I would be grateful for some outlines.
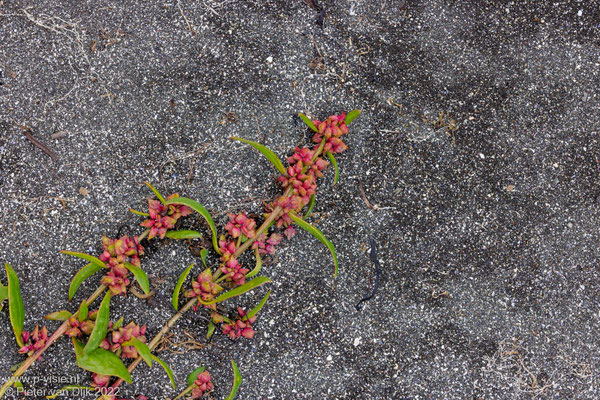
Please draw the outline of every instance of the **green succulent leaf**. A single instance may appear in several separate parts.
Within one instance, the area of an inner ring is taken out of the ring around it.
[[[85,266],[79,270],[72,280],[69,289],[69,300],[72,300],[76,292],[80,286],[85,280],[104,268],[104,267],[94,263],[90,263]]]
[[[218,254],[221,254],[218,244],[217,240],[216,227],[209,213],[203,205],[191,199],[182,197],[176,197],[178,198],[173,198],[167,201],[166,205],[176,204],[180,204],[185,205],[191,208],[203,216],[209,225],[211,229],[212,233],[212,240],[213,246],[215,250]]]
[[[251,318],[256,315],[258,314],[258,313],[262,308],[270,296],[271,290],[269,290],[266,295],[265,295],[261,301],[257,306],[247,313],[247,318]]]
[[[203,262],[205,268],[207,268],[207,265],[206,260],[208,255],[208,251],[207,249],[203,249],[200,251],[200,255]]]
[[[110,291],[107,291],[101,303],[95,322],[94,327],[91,333],[87,343],[82,351],[86,355],[91,353],[97,349],[102,341],[105,337],[107,333],[108,326],[109,320],[109,308],[111,297]]]
[[[88,319],[88,315],[89,311],[88,305],[86,301],[87,300],[83,300],[78,311],[78,317],[77,317],[79,321],[84,321]]]
[[[201,300],[197,300],[202,304],[208,305],[218,303],[241,295],[253,289],[271,281],[268,277],[258,277],[245,283],[244,284],[226,292],[218,297],[214,300],[207,302]]]
[[[98,348],[86,354],[84,350],[83,344],[76,339],[72,338],[76,354],[77,361],[77,365],[81,368],[91,372],[105,375],[116,376],[130,383],[132,382],[130,374],[125,366],[119,357],[110,351],[100,348]]]
[[[359,110],[352,110],[346,115],[345,120],[346,125],[350,125],[350,123],[360,115],[361,111]]]
[[[225,400],[233,400],[236,396],[239,388],[242,382],[242,377],[238,368],[236,364],[232,359],[231,361],[232,367],[234,375],[233,386],[232,384],[232,389],[229,395]]]
[[[311,195],[308,205],[308,208],[303,218],[304,219],[308,218],[312,213],[316,200],[316,194],[315,194]]]
[[[192,386],[197,378],[198,375],[205,371],[205,367],[201,366],[196,369],[191,373],[189,374],[187,378],[187,382],[188,386]]]
[[[337,277],[338,271],[338,261],[334,246],[323,234],[320,230],[305,221],[293,213],[291,212],[287,215],[289,215],[293,222],[316,237],[320,241],[328,248],[332,255],[335,267],[334,273],[334,277]]]
[[[57,311],[52,313],[45,316],[45,319],[59,321],[64,321],[71,317],[72,313],[66,310],[60,310],[62,311]]]
[[[182,273],[181,273],[179,277],[176,285],[173,292],[172,297],[172,304],[175,310],[178,310],[179,295],[181,290],[181,288],[191,269],[194,265],[192,262]]]
[[[165,199],[156,188],[153,187],[148,181],[144,182],[153,192],[157,198],[161,203],[166,204]]]
[[[152,367],[152,356],[151,351],[147,344],[133,337],[128,341],[125,342],[121,345],[126,346],[134,346],[143,359],[149,367]]]
[[[54,399],[60,396],[66,396],[65,392],[72,391],[76,391],[74,390],[85,392],[92,392],[96,390],[95,388],[91,387],[82,386],[76,385],[68,385],[63,387],[53,394],[45,397],[47,398],[45,399]]]
[[[134,214],[146,217],[149,217],[149,213],[137,211],[137,210],[130,208],[129,207],[129,211]]]
[[[261,270],[262,266],[262,260],[258,249],[259,248],[255,249],[255,255],[256,261],[255,268],[246,275],[247,278],[250,278],[254,276]]]
[[[248,144],[252,146],[264,155],[282,175],[287,175],[287,172],[281,161],[275,154],[275,153],[266,147],[258,143],[252,141],[237,137],[231,137],[231,139],[243,142]]]
[[[166,372],[171,382],[173,389],[176,390],[176,386],[175,384],[173,372],[171,369],[165,362],[154,355],[151,355],[152,360],[153,360],[160,364]]]
[[[181,230],[171,231],[171,230],[166,232],[166,237],[167,237],[171,239],[188,239],[201,238],[203,237],[201,233],[193,230]]]
[[[211,322],[209,322],[208,327],[206,338],[208,339],[214,334],[216,326]]]
[[[21,295],[18,277],[12,267],[7,262],[5,266],[8,282],[8,293],[9,311],[10,319],[18,346],[23,347],[22,335],[24,320],[24,309],[23,300]]]
[[[314,124],[311,119],[306,116],[306,115],[302,113],[298,113],[299,117],[303,120],[304,123],[310,127],[313,131],[318,132],[318,130],[316,126]]]
[[[150,286],[148,277],[146,273],[139,267],[135,266],[129,262],[125,262],[124,265],[128,270],[132,272],[136,280],[146,295],[148,295],[150,291]]]
[[[331,152],[327,152],[326,154],[332,164],[334,168],[335,173],[334,180],[334,184],[337,184],[339,177],[339,170],[337,162],[334,156]]]

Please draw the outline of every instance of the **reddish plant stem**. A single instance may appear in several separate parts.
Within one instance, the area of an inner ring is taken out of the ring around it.
[[[32,366],[37,359],[41,356],[44,351],[48,348],[66,332],[69,327],[69,323],[67,319],[47,340],[45,345],[27,358],[0,389],[0,399],[6,392],[27,369]],[[93,294],[89,296],[86,302],[89,305],[103,293],[108,287],[102,284]]]
[[[177,321],[182,317],[185,312],[193,306],[198,301],[198,297],[194,297],[185,304],[162,328],[148,345],[151,351],[154,350],[159,343],[162,338]],[[141,356],[139,356],[128,366],[128,371],[131,372],[136,368],[139,363],[143,360]],[[111,386],[114,390],[121,385],[124,381],[121,377]],[[102,399],[103,397],[98,398]]]
[[[249,247],[253,244],[256,239],[265,231],[267,230],[271,223],[277,219],[281,214],[283,210],[281,207],[275,207],[266,219],[257,230],[255,234],[254,238],[248,240],[239,247],[233,255],[232,257],[237,258],[241,254]],[[320,145],[313,155],[312,159],[313,163],[319,156],[322,153],[326,140],[323,138]],[[292,193],[293,189],[292,187],[288,187],[284,193],[282,197],[289,197]],[[308,165],[303,167],[302,173],[305,173],[309,166]]]
[[[281,214],[283,210],[280,206],[273,208],[273,210],[257,230],[256,230],[254,238],[249,239],[240,246],[232,256],[232,257],[236,258],[251,246],[258,237],[269,228],[272,222],[276,220]],[[197,302],[198,298],[196,297],[187,302],[184,307],[179,310],[167,323],[148,345],[151,351],[156,347],[161,339],[183,314]],[[325,141],[324,137],[321,143],[311,159],[314,162],[322,152],[326,141]],[[143,358],[139,356],[129,365],[128,370],[130,373],[142,362]],[[111,386],[114,389],[118,388],[124,381],[121,377]],[[293,191],[293,187],[288,187],[282,197],[287,197],[291,195]],[[213,281],[220,276],[220,269],[218,269],[213,276]],[[309,166],[305,166],[302,172],[305,173]],[[101,397],[96,400],[101,400],[105,397]]]
[[[1,399],[10,386],[15,382],[17,378],[24,374],[45,351],[68,330],[69,325],[68,319],[47,339],[45,346],[43,347],[27,358],[13,374],[11,378],[4,383],[0,390],[0,397]],[[100,285],[93,294],[89,296],[86,302],[89,307],[100,295],[102,295],[107,288],[105,285]],[[151,230],[147,228],[138,238],[138,243],[145,239]]]

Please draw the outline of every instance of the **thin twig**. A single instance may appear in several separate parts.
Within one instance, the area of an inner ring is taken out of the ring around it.
[[[179,10],[189,29],[194,37],[196,34],[196,33],[188,19],[184,13],[179,0],[177,2],[177,6]]]
[[[22,132],[29,141],[44,152],[46,154],[54,161],[57,161],[58,158],[56,154],[51,150],[42,142],[34,137],[30,129],[26,127],[22,126],[20,127],[24,130]]]
[[[371,209],[376,210],[377,208],[370,203],[366,196],[362,183],[359,180],[359,187],[361,194],[363,200],[366,205]]]

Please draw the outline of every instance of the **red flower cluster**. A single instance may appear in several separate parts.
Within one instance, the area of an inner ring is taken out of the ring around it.
[[[245,282],[246,275],[250,270],[241,266],[235,258],[231,258],[225,263],[221,264],[220,271],[225,275],[227,280],[231,280],[237,286],[243,285]]]
[[[269,254],[271,255],[275,253],[275,246],[279,244],[284,237],[280,234],[276,233],[272,233],[269,238],[262,232],[252,245],[252,249],[258,249],[260,254]]]
[[[256,321],[256,316],[250,317],[252,318],[247,318],[245,311],[240,307],[237,308],[239,318],[235,320],[227,322],[222,325],[222,332],[233,340],[243,337],[249,339],[253,339],[255,332],[251,325]]]
[[[36,351],[40,349],[45,346],[47,338],[48,338],[47,329],[45,326],[40,330],[37,324],[35,328],[31,333],[31,334],[27,331],[22,331],[21,336],[25,345],[18,350],[18,352],[23,354],[26,353],[29,357]]]
[[[127,326],[118,328],[117,330],[112,330],[102,342],[99,347],[109,350],[124,358],[138,358],[138,351],[133,345],[123,345],[123,343],[127,342],[133,338],[135,338],[145,344],[147,340],[145,336],[146,328],[145,324],[141,327],[131,321]]]
[[[248,239],[253,239],[256,235],[255,230],[256,222],[253,218],[249,218],[245,212],[237,214],[228,214],[229,220],[225,227],[228,235],[232,240],[228,240],[225,235],[221,235],[219,242],[219,246],[221,253],[221,260],[220,271],[224,274],[227,281],[232,281],[237,286],[244,284],[246,275],[250,270],[241,266],[238,261],[233,255],[237,249],[236,238],[238,243],[243,240]]]
[[[139,256],[144,254],[143,247],[139,244],[137,236],[132,239],[125,235],[118,239],[110,239],[106,237],[102,237],[102,242],[104,251],[98,258],[109,266],[109,271],[102,280],[101,283],[109,287],[112,295],[125,294],[130,281],[127,277],[129,272],[124,264],[127,262],[137,267],[141,265]]]
[[[246,238],[254,238],[255,234],[254,227],[255,229],[256,224],[255,220],[251,218],[248,218],[245,212],[242,212],[237,215],[233,214],[228,214],[229,220],[225,227],[225,229],[234,239],[239,237],[242,233]]]
[[[316,120],[312,121],[319,131],[313,136],[313,142],[320,144],[324,138],[326,142],[323,149],[323,152],[340,153],[347,149],[347,145],[342,141],[341,136],[348,133],[348,128],[345,122],[345,112],[340,115],[334,115],[329,117],[323,122]]]
[[[126,327],[118,326],[116,325],[121,323],[119,321],[115,325],[111,322],[109,325],[109,331],[99,347],[113,352],[123,358],[137,358],[138,354],[137,349],[131,345],[122,345],[126,342],[134,338],[144,343],[148,342],[145,336],[146,328],[145,324],[141,327],[131,321]],[[111,376],[94,373],[92,375],[93,387],[105,387],[110,383]]]
[[[314,151],[307,148],[299,148],[297,147],[294,154],[287,159],[290,164],[287,170],[287,174],[277,178],[284,188],[292,187],[292,192],[287,196],[282,196],[267,206],[266,211],[268,213],[272,212],[273,208],[278,207],[283,209],[282,215],[277,219],[277,227],[285,226],[287,227],[293,222],[288,214],[291,211],[298,212],[309,203],[311,196],[315,194],[317,188],[316,179],[323,176],[322,171],[330,164],[320,156],[313,160],[314,156]],[[285,234],[290,238],[293,236],[294,232],[290,231]]]
[[[221,292],[224,289],[221,286],[213,282],[212,277],[211,270],[212,269],[208,268],[197,276],[197,280],[192,282],[192,289],[185,292],[185,297],[189,298],[194,297],[198,297],[205,302],[213,300],[217,294]],[[216,304],[212,304],[210,305],[205,305],[205,307],[210,309],[214,311],[216,310]],[[195,310],[198,306],[193,306]]]
[[[191,399],[198,399],[202,397],[207,393],[213,390],[213,384],[211,381],[211,377],[208,371],[204,371],[199,374],[194,382],[194,387],[191,393]]]
[[[102,400],[130,400],[128,399],[123,399],[125,398],[118,399],[114,396],[110,395],[103,395],[102,398]],[[146,396],[142,395],[140,395],[136,397],[135,400],[148,400]]]
[[[144,221],[139,225],[151,229],[147,238],[152,239],[157,236],[163,239],[168,229],[173,229],[176,223],[180,217],[189,215],[193,212],[190,208],[184,205],[169,205],[167,206],[158,200],[148,200],[149,208],[149,219]],[[172,194],[165,199],[168,200],[179,197],[179,194]]]
[[[80,337],[83,335],[90,335],[95,325],[94,320],[98,312],[97,310],[93,312],[89,312],[87,317],[84,321],[80,321],[77,315],[72,316],[68,319],[70,327],[65,333],[68,337]]]

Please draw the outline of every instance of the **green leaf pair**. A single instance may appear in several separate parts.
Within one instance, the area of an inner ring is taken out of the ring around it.
[[[360,115],[361,111],[359,110],[351,110],[345,117],[345,123],[346,125],[350,125],[350,123]],[[305,115],[301,113],[297,114],[305,123],[309,128],[316,132],[318,132],[317,128],[312,121],[312,120]]]
[[[196,201],[188,198],[182,197],[177,197],[166,201],[166,205],[178,204],[185,205],[189,207],[204,217],[207,222],[208,223],[212,233],[212,240],[213,246],[215,250],[218,254],[221,254],[218,244],[216,231],[216,227],[212,218],[207,210],[203,205]]]
[[[79,270],[72,280],[69,288],[69,292],[68,297],[71,301],[78,289],[85,280],[101,270],[107,268],[105,263],[93,256],[84,253],[68,251],[61,251],[61,253],[81,258],[89,262],[90,263]]]
[[[69,289],[69,300],[72,300],[78,289],[84,281],[102,269],[107,268],[105,263],[93,256],[83,253],[67,251],[61,251],[61,253],[77,257],[91,262],[79,270],[72,280]],[[134,276],[145,294],[149,294],[150,289],[149,286],[149,280],[146,273],[140,268],[127,262],[123,264]]]

